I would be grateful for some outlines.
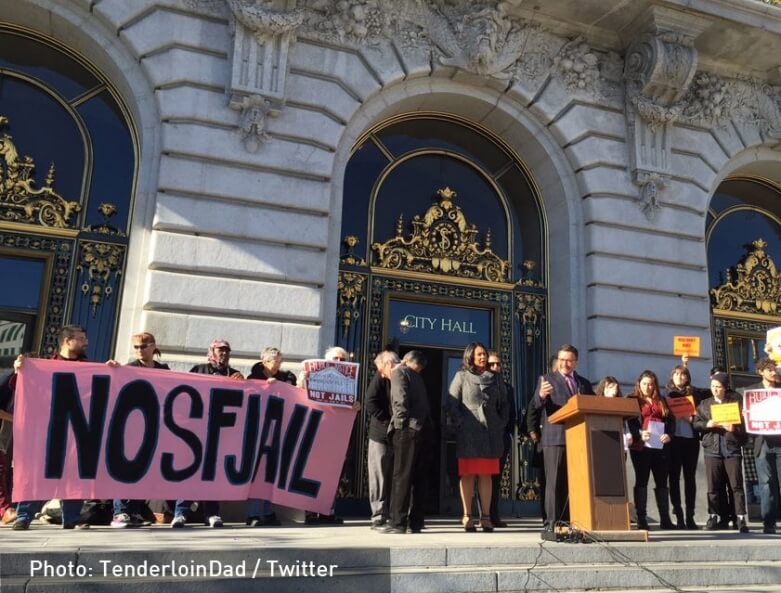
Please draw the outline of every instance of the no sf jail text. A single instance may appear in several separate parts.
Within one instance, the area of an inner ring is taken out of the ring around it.
[[[234,501],[257,495],[293,507],[314,510],[331,506],[355,412],[309,401],[304,391],[286,384],[231,380],[183,373],[166,373],[124,367],[112,370],[97,364],[68,365],[55,361],[29,360],[22,372],[18,396],[14,438],[22,455],[16,458],[15,494],[26,501],[51,498],[130,497],[140,494],[168,497],[200,497]]]

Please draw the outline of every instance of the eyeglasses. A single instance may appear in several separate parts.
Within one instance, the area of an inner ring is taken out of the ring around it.
[[[333,360],[331,361],[339,361],[343,362],[347,360],[343,357],[335,357],[331,359]]]
[[[134,343],[133,348],[136,350],[141,350],[146,348],[151,345],[153,344],[151,343],[144,343],[146,344],[135,345]]]
[[[490,367],[497,366],[501,366],[501,363],[497,361],[489,361],[488,366]]]

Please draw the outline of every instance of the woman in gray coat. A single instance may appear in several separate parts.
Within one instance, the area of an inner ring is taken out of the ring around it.
[[[490,371],[487,366],[488,352],[484,345],[479,343],[470,343],[464,351],[462,368],[457,372],[449,388],[448,411],[458,430],[456,439],[461,498],[463,507],[463,524],[465,531],[476,532],[476,526],[471,517],[471,509],[475,479],[477,478],[481,512],[480,525],[483,531],[493,531],[489,515],[491,496],[491,476],[500,473],[499,459],[503,451],[503,431],[507,422],[508,408],[504,383],[501,376]]]

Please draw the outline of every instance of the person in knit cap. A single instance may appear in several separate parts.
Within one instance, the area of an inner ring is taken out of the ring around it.
[[[221,339],[216,339],[211,342],[207,352],[208,363],[194,365],[189,372],[210,375],[220,375],[240,380],[244,379],[243,375],[236,369],[229,366],[231,347],[228,341]],[[204,523],[208,526],[214,528],[223,527],[223,521],[219,513],[219,501],[205,501],[204,506]],[[170,527],[181,528],[185,526],[187,519],[187,514],[193,501],[183,500],[176,500],[173,519]]]
[[[730,389],[727,373],[716,373],[711,378],[711,397],[704,400],[699,404],[693,425],[702,435],[702,445],[708,485],[708,506],[709,518],[704,529],[709,530],[718,529],[720,524],[718,514],[724,512],[723,498],[727,480],[732,490],[734,499],[734,510],[737,517],[737,528],[742,533],[749,532],[746,520],[746,509],[743,480],[741,446],[745,443],[746,435],[741,413],[738,423],[726,423],[713,420],[712,406],[735,402],[740,410],[742,397]]]

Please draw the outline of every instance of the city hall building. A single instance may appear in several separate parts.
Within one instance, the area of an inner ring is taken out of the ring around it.
[[[0,19],[0,349],[4,368],[20,352],[52,353],[60,325],[73,322],[87,327],[92,360],[131,357],[131,334],[151,330],[166,361],[183,370],[204,359],[213,338],[230,340],[234,365],[246,370],[265,346],[278,346],[291,367],[335,344],[346,348],[370,378],[374,356],[386,345],[424,350],[430,362],[425,376],[438,428],[442,401],[466,343],[478,340],[499,351],[521,408],[559,343],[572,343],[580,349],[580,370],[595,382],[610,373],[629,390],[642,369],[651,368],[665,381],[675,363],[674,336],[699,337],[701,355],[690,362],[695,385],[707,386],[710,366],[726,366],[736,386],[751,382],[767,328],[781,324],[781,54],[781,6],[758,0],[191,0],[18,0],[3,3]],[[439,429],[429,504],[431,512],[459,512],[453,440]],[[340,497],[365,499],[365,417],[356,426]],[[508,501],[534,499],[535,488],[522,443],[504,473],[503,495]]]

